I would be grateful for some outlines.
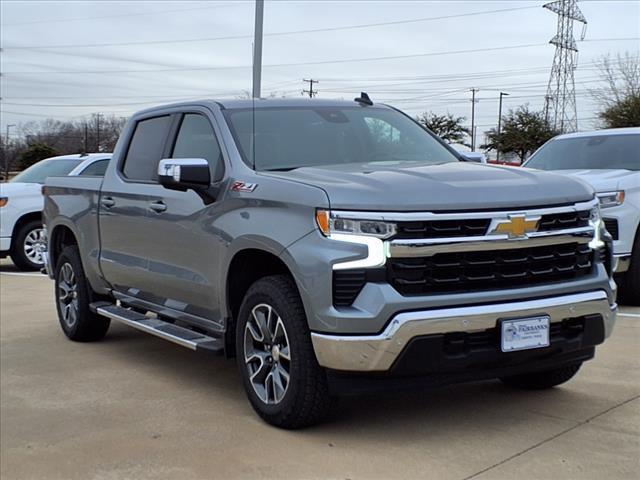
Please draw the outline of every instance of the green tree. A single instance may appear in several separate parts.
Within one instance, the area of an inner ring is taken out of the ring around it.
[[[599,112],[598,115],[602,122],[602,126],[606,128],[640,127],[640,94],[629,96],[617,103]]]
[[[25,169],[38,162],[44,159],[55,156],[59,154],[55,149],[45,144],[33,144],[23,151],[20,157],[20,165],[21,169]]]
[[[440,115],[433,112],[426,112],[421,115],[417,116],[416,120],[421,124],[432,131],[446,142],[450,144],[456,144],[469,145],[463,141],[470,134],[470,130],[466,128],[462,125],[466,118],[464,117],[454,117],[450,112],[445,115]]]
[[[557,134],[545,119],[542,112],[530,111],[528,105],[524,105],[515,110],[510,110],[508,114],[502,117],[502,126],[500,134],[495,127],[485,133],[489,141],[480,147],[486,150],[495,150],[505,154],[514,153],[522,162],[539,147]]]

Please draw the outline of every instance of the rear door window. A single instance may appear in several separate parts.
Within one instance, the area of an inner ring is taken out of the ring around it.
[[[157,166],[162,156],[166,140],[171,123],[171,117],[167,115],[165,116],[157,117],[144,120],[138,122],[131,140],[122,170],[122,172],[127,179],[141,181],[157,181]]]
[[[99,160],[92,163],[79,173],[80,176],[104,176],[107,167],[110,159],[105,159],[103,160]]]

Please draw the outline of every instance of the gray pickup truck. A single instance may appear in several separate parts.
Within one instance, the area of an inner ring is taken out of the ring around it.
[[[263,420],[283,428],[299,428],[322,420],[340,394],[498,378],[508,385],[523,388],[548,388],[568,381],[612,331],[616,315],[616,288],[611,276],[611,240],[603,226],[593,189],[580,181],[550,173],[471,163],[399,110],[372,103],[365,94],[354,101],[288,100],[197,101],[149,109],[133,115],[121,136],[104,178],[58,177],[46,181],[44,216],[48,233],[47,271],[55,283],[55,301],[63,332],[74,341],[94,341],[104,337],[112,319],[192,349],[235,357],[249,400]]]

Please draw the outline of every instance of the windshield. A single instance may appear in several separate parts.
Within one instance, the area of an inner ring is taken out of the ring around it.
[[[23,171],[10,180],[12,182],[35,183],[44,184],[47,177],[54,176],[65,176],[72,170],[81,163],[82,160],[70,159],[50,159],[46,160],[42,160]]]
[[[224,111],[245,162],[250,166],[254,165],[252,148],[255,141],[255,170],[286,170],[302,167],[355,163],[388,165],[428,165],[459,161],[457,157],[426,131],[405,115],[387,108],[351,107],[284,107],[264,108],[255,109],[255,120],[252,109],[235,109]]]
[[[526,162],[524,166],[531,168],[546,170],[580,169],[615,169],[640,170],[640,135],[634,134],[600,135],[588,137],[582,137],[553,140],[547,143]]]

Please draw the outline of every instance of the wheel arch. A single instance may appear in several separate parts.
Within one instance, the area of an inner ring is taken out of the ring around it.
[[[248,247],[235,252],[228,264],[225,277],[223,296],[227,318],[225,337],[225,350],[230,357],[235,356],[235,329],[237,317],[242,301],[250,286],[258,280],[271,275],[288,275],[292,280],[300,292],[298,284],[292,270],[282,258],[271,251],[258,247]]]
[[[60,255],[65,247],[74,245],[78,247],[78,238],[73,229],[67,224],[62,223],[53,227],[49,233],[48,246],[48,252],[51,266],[54,268]]]
[[[33,211],[23,214],[15,223],[12,232],[11,236],[11,240],[10,251],[13,251],[16,245],[15,244],[17,234],[23,226],[29,222],[36,220],[40,221],[42,223],[42,211]]]

